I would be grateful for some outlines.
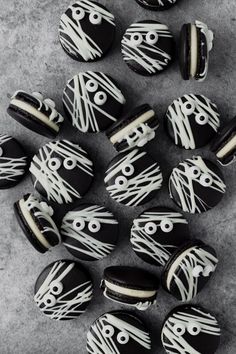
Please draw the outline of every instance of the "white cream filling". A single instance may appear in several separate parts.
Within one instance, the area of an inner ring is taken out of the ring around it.
[[[218,151],[216,155],[217,157],[217,158],[221,159],[232,151],[236,148],[236,134],[223,148]]]
[[[11,104],[17,107],[34,116],[45,124],[47,125],[57,132],[59,131],[59,127],[53,122],[49,120],[49,118],[35,108],[26,103],[19,100],[13,98],[10,103]]]
[[[191,24],[191,39],[190,44],[191,42],[190,51],[190,76],[194,78],[197,72],[198,53],[198,45],[197,30],[196,25]]]
[[[144,123],[150,119],[155,115],[155,112],[153,110],[149,110],[141,115],[140,117],[129,124],[112,136],[111,136],[110,140],[113,145],[118,142],[122,140],[124,136],[128,135],[130,131],[131,131],[141,124]]]
[[[140,299],[152,297],[156,295],[156,291],[150,291],[140,290],[125,288],[124,287],[113,284],[105,280],[105,284],[106,288],[110,290],[118,293],[124,295],[131,297],[140,298]]]
[[[24,199],[21,199],[19,203],[19,205],[21,212],[29,227],[34,234],[38,240],[44,247],[48,249],[52,247],[51,246],[47,241],[37,226],[30,213],[27,208],[26,208]]]

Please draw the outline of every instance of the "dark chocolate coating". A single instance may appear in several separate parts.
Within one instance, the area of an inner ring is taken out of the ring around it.
[[[179,46],[179,61],[180,71],[183,79],[185,80],[189,80],[190,78],[190,36],[191,24],[184,24],[181,29],[180,35]]]
[[[136,0],[137,3],[143,7],[149,10],[158,11],[162,11],[170,9],[173,6],[177,3],[177,0]]]

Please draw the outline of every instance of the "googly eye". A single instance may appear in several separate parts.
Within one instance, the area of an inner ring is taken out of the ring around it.
[[[75,231],[79,231],[83,230],[85,226],[85,222],[83,218],[77,217],[79,218],[76,218],[73,222],[73,227]]]
[[[83,9],[79,7],[73,9],[73,14],[72,14],[74,19],[80,21],[78,20],[82,20],[85,16],[85,12],[84,9]]]
[[[103,105],[105,104],[107,100],[107,96],[105,92],[100,91],[96,93],[94,97],[94,101],[96,105],[97,104],[99,106]]]
[[[199,277],[202,272],[203,274],[203,267],[199,265],[195,267],[194,267],[192,271],[192,275],[194,278],[198,278]]]
[[[203,112],[202,113],[198,113],[195,118],[196,123],[200,125],[206,125],[208,123],[209,119],[209,117],[207,113]]]
[[[97,220],[91,220],[88,225],[88,227],[89,231],[93,233],[97,233],[101,228],[101,225],[99,221]]]
[[[89,20],[92,24],[97,25],[101,24],[102,22],[102,18],[101,14],[95,11],[94,11],[92,12],[91,12],[89,16]]]
[[[203,271],[203,276],[205,277],[209,277],[210,274],[214,272],[214,267],[210,265],[209,265],[205,267]]]
[[[136,45],[136,47],[140,45],[142,43],[143,39],[142,35],[140,34],[142,33],[135,32],[131,34],[130,41],[131,46],[135,47]]]
[[[114,334],[115,333],[114,328],[110,325],[105,325],[102,330],[102,332],[105,338],[111,338]]]
[[[145,226],[144,228],[145,232],[149,235],[153,235],[154,234],[157,232],[157,225],[153,222],[148,222]]]
[[[189,115],[193,114],[193,111],[194,113],[196,107],[194,102],[192,101],[189,101],[185,102],[182,106],[182,111],[185,115]]]
[[[43,299],[43,301],[46,307],[53,307],[56,303],[57,302],[55,296],[54,296],[50,294],[46,294]]]
[[[58,158],[52,158],[48,161],[48,165],[49,169],[53,171],[57,171],[61,166],[61,160]]]
[[[50,285],[50,289],[51,293],[55,295],[59,295],[61,294],[63,290],[63,286],[61,282],[53,281]]]
[[[0,157],[4,156],[3,155],[3,149],[4,148],[0,147]]]
[[[213,178],[210,175],[206,174],[202,174],[200,178],[200,182],[202,186],[206,187],[210,187],[211,186],[213,182]]]
[[[163,219],[160,224],[161,229],[162,231],[167,233],[172,231],[173,229],[173,224],[171,220],[167,219]]]
[[[128,343],[129,341],[129,334],[126,332],[119,332],[117,336],[117,340],[119,344],[124,345]]]
[[[183,336],[185,334],[186,330],[185,325],[181,323],[178,323],[174,325],[173,330],[174,334],[177,336]]]
[[[194,179],[198,178],[200,176],[201,172],[200,168],[196,166],[193,166],[189,168],[189,176]]]
[[[158,40],[158,36],[157,32],[153,31],[151,31],[147,33],[146,38],[146,42],[151,45],[152,45],[156,44]]]
[[[189,323],[187,326],[188,333],[192,335],[192,336],[196,336],[197,335],[201,332],[201,328],[199,324],[197,323]]]
[[[73,158],[66,158],[63,163],[63,164],[65,168],[65,169],[70,170],[74,169],[76,167],[77,163],[77,161]]]
[[[129,164],[125,165],[122,169],[122,173],[126,176],[132,176],[134,172],[134,168],[133,165]]]
[[[115,183],[116,187],[121,189],[125,188],[128,184],[128,182],[127,178],[123,176],[120,176],[115,179]]]
[[[91,79],[86,82],[86,87],[87,91],[92,92],[96,92],[98,89],[98,83],[94,80]]]

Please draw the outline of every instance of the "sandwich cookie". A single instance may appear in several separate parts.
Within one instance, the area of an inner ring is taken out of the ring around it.
[[[104,296],[109,299],[116,302],[134,307],[139,310],[143,311],[147,310],[150,306],[156,303],[157,292],[159,285],[159,280],[151,273],[145,270],[136,267],[122,266],[112,266],[105,269],[101,286]]]
[[[60,130],[61,124],[63,123],[64,119],[60,113],[56,110],[56,106],[54,101],[49,98],[44,98],[42,94],[38,92],[36,92],[29,94],[23,91],[17,91],[13,96],[10,101],[7,111],[9,115],[21,124],[27,128],[41,135],[48,137],[56,137]]]
[[[186,80],[193,78],[199,81],[204,81],[207,76],[209,63],[209,53],[213,47],[213,43],[214,35],[212,31],[208,29],[207,25],[199,21],[195,21],[195,24],[183,24],[180,35],[179,56],[180,69],[183,79]]]
[[[104,180],[106,188],[111,197],[118,202],[130,206],[136,206],[144,204],[152,199],[155,195],[157,190],[161,189],[163,178],[159,165],[152,158],[147,152],[136,149],[128,153],[122,153],[115,157],[110,163],[107,169],[105,178]]]
[[[28,158],[23,148],[19,142],[14,138],[5,134],[0,134],[0,189],[8,189],[13,187],[17,185],[21,181],[28,171]]]
[[[158,11],[168,10],[171,7],[176,4],[177,0],[136,0],[137,3],[143,7],[149,10]]]
[[[172,254],[189,239],[189,233],[188,222],[183,216],[183,215],[171,209],[164,207],[153,207],[142,212],[133,222],[131,230],[131,240],[132,247],[136,254],[145,262],[158,266],[164,266],[167,262]]]
[[[211,247],[198,240],[191,241],[180,248],[171,256],[163,271],[162,278],[162,284],[163,288],[177,299],[183,302],[190,301],[202,290],[215,272],[218,262],[217,256],[215,250]]]
[[[208,144],[216,134],[220,126],[219,113],[216,105],[203,95],[197,95],[191,94],[189,95],[185,95],[173,101],[173,102],[168,108],[164,122],[167,133],[173,142],[180,147],[187,149],[195,149],[200,148]]]
[[[170,196],[173,200],[183,211],[191,213],[202,213],[216,206],[221,200],[226,191],[226,187],[222,173],[216,165],[210,161],[200,156],[195,156],[190,159],[186,159],[173,169],[169,181],[169,190]]]
[[[54,213],[53,209],[45,202],[40,200],[31,194],[24,195],[24,197],[14,204],[14,210],[19,224],[21,228],[25,235],[32,245],[38,252],[42,253],[46,252],[53,247],[61,243],[61,237],[57,227],[55,223],[52,218]]]
[[[106,313],[99,317],[91,326],[87,336],[87,352],[90,354],[132,354],[130,353],[141,354],[150,353],[151,347],[151,339],[149,331],[140,319],[132,314],[124,311],[111,311],[113,312]]]
[[[88,204],[84,204],[79,206],[65,215],[62,221],[61,232],[63,240],[63,243],[70,253],[77,258],[87,261],[94,261],[102,259],[110,254],[115,248],[117,243],[119,227],[117,221],[112,213],[102,206]]]
[[[114,40],[115,34],[115,20],[113,15],[106,8],[106,7],[96,2],[88,0],[78,0],[73,5],[69,6],[65,13],[61,17],[59,29],[59,39],[62,47],[67,54],[73,59],[83,62],[96,61],[105,55],[110,48]]]
[[[185,353],[194,354],[214,354],[217,350],[220,344],[221,329],[217,320],[209,311],[199,306],[193,305],[184,305],[177,307],[170,312],[166,318],[161,331],[161,341],[166,353],[181,354]]]
[[[223,166],[227,166],[235,162],[236,160],[236,117],[235,117],[227,124],[220,130],[218,134],[214,140],[212,146],[211,145],[211,150],[215,155],[219,163]]]
[[[130,26],[126,31],[123,37],[121,44],[122,49],[121,50],[124,61],[131,69],[137,73],[145,76],[149,76],[157,74],[168,68],[173,60],[175,48],[173,37],[167,26],[157,21],[150,20],[135,23]]]
[[[30,167],[33,183],[35,188],[41,195],[49,200],[59,204],[70,203],[82,197],[86,193],[90,186],[93,179],[93,164],[87,154],[79,145],[67,140],[50,142],[39,149],[38,153],[33,158]]]
[[[103,73],[89,71],[87,72],[80,73],[69,80],[64,90],[63,97],[63,103],[66,114],[73,126],[82,132],[97,132],[104,131],[120,117],[125,103],[125,98],[114,80],[109,76]]]
[[[113,145],[118,152],[123,152],[131,149],[135,147],[142,147],[154,138],[156,134],[155,130],[159,127],[159,122],[157,117],[153,109],[147,104],[144,104],[134,109],[131,113],[130,113],[123,118],[119,120],[115,123],[106,131],[106,135]]]
[[[46,316],[54,320],[70,320],[76,318],[85,312],[93,296],[93,286],[91,278],[87,271],[77,262],[68,260],[59,260],[47,266],[39,276],[36,282],[34,300],[40,311]]]

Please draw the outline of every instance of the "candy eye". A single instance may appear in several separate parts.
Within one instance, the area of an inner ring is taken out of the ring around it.
[[[129,164],[125,165],[122,169],[122,173],[126,176],[132,176],[134,172],[134,168],[133,165]]]
[[[182,106],[182,112],[186,115],[190,115],[194,112],[196,107],[195,108],[195,103],[191,101],[189,101],[185,102]]]
[[[124,188],[128,185],[128,181],[126,177],[122,176],[120,176],[115,179],[115,184],[118,188],[122,189]]]
[[[90,232],[94,233],[98,232],[101,228],[101,225],[99,221],[97,220],[91,220],[88,225],[88,228]]]
[[[123,345],[127,344],[129,341],[129,336],[127,332],[119,332],[117,336],[117,339],[118,343],[122,344]]]
[[[202,125],[206,125],[208,123],[209,119],[209,117],[207,113],[203,112],[202,113],[198,113],[195,118],[197,124]]]
[[[187,327],[187,329],[190,335],[191,334],[193,336],[194,336],[198,335],[201,331],[201,328],[199,324],[197,323],[189,323]]]
[[[54,296],[50,294],[46,294],[43,299],[43,301],[45,305],[45,306],[49,307],[53,307],[56,303],[57,302],[55,296]]]
[[[198,178],[200,176],[201,172],[202,171],[198,168],[200,167],[195,166],[191,166],[193,167],[190,167],[189,172],[190,177],[194,179]]]
[[[94,11],[92,12],[91,12],[89,16],[89,20],[92,24],[97,25],[101,24],[102,20],[102,18],[101,14],[95,11]]]
[[[107,100],[107,96],[105,92],[100,91],[96,93],[94,97],[94,100],[95,104],[99,105],[100,106],[105,104]]]
[[[210,273],[214,272],[214,270],[213,266],[209,265],[205,267],[203,271],[203,276],[205,277],[209,277]]]
[[[61,294],[63,290],[63,286],[61,282],[53,281],[50,285],[50,290],[52,294],[57,295]]]
[[[192,274],[194,278],[198,278],[199,277],[202,272],[203,274],[203,267],[199,265],[195,267],[194,267],[192,271]]]
[[[149,222],[145,225],[145,229],[144,227],[146,233],[149,235],[152,235],[156,233],[157,231],[157,225],[153,222]]]
[[[181,323],[178,323],[174,325],[173,330],[174,334],[177,336],[182,336],[184,335],[186,330],[185,325]]]
[[[49,169],[53,171],[57,171],[61,166],[61,160],[58,158],[51,158],[48,163],[48,165]]]
[[[77,9],[73,9],[73,18],[76,20],[82,20],[85,16],[85,11],[81,8],[75,8]]]
[[[94,80],[90,79],[91,80],[88,80],[86,84],[86,88],[89,92],[93,92],[97,91],[98,87],[98,83]]]
[[[3,149],[4,148],[0,147],[0,157],[4,156],[3,155]]]
[[[83,219],[79,217],[80,218],[76,218],[73,222],[73,226],[74,230],[79,231],[83,230],[85,226],[85,222],[84,219]]]
[[[165,219],[161,221],[160,226],[162,231],[165,232],[171,232],[173,229],[173,222],[172,224],[171,220],[167,219]]]
[[[146,41],[148,44],[153,45],[157,43],[158,39],[158,35],[155,31],[151,31],[147,33],[146,37]]]
[[[142,42],[143,41],[143,37],[142,37],[141,33],[135,32],[136,33],[132,33],[130,38],[131,46],[136,47],[134,46],[139,46]]]
[[[213,178],[210,175],[206,174],[202,174],[200,178],[200,182],[202,186],[206,187],[210,187],[211,186],[213,182]]]
[[[105,338],[110,338],[114,335],[114,331],[115,332],[113,327],[110,325],[105,325],[103,329],[102,328],[102,332]]]
[[[77,163],[77,161],[73,158],[66,158],[64,161],[63,166],[64,164],[65,169],[70,170],[74,169],[76,167]]]

